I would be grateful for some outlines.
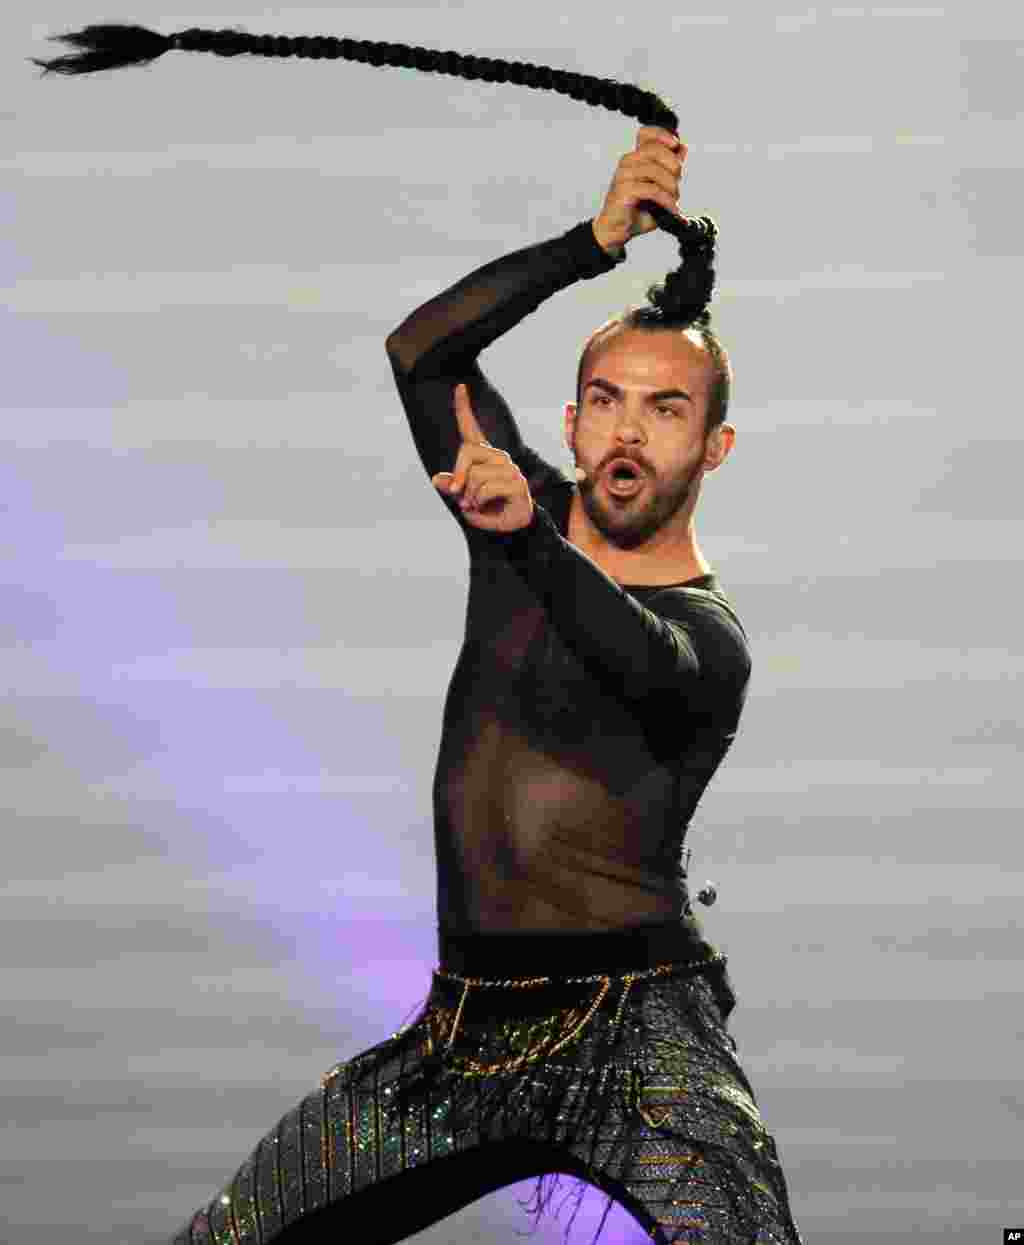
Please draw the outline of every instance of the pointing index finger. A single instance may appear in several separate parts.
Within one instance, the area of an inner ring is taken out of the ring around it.
[[[485,436],[476,419],[472,409],[468,392],[468,387],[464,384],[459,384],[455,390],[455,412],[461,437],[464,443],[487,444]]]

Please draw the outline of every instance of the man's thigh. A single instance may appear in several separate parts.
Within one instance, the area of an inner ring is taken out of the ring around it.
[[[323,1232],[358,1228],[358,1240],[379,1245],[402,1240],[500,1188],[542,1173],[573,1168],[573,1157],[515,1127],[513,1136],[501,1136],[499,1128],[452,1130],[443,1119],[446,1100],[431,1074],[415,1089],[423,1058],[424,1033],[418,1024],[328,1070],[318,1088],[305,1096],[264,1136],[227,1183],[174,1237],[174,1245],[278,1245],[325,1239]],[[395,1106],[400,1087],[409,1094],[400,1109]],[[361,1225],[373,1224],[369,1234]]]
[[[274,1238],[274,1245],[321,1245],[328,1240],[357,1240],[363,1245],[392,1245],[430,1227],[496,1190],[546,1173],[581,1170],[568,1153],[556,1147],[521,1139],[492,1141],[461,1152],[434,1159],[418,1167],[406,1169],[303,1217]]]

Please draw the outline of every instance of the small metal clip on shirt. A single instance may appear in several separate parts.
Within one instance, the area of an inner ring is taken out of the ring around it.
[[[698,901],[706,906],[710,906],[717,900],[717,889],[714,883],[708,880],[700,891],[697,896]],[[684,870],[685,876],[689,878],[689,865],[693,850],[687,847]]]

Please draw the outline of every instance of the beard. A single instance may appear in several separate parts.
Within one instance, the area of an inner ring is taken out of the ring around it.
[[[701,474],[703,458],[693,468],[663,481],[653,473],[645,473],[642,486],[638,493],[626,498],[617,498],[605,488],[606,475],[603,471],[596,481],[589,476],[578,485],[582,507],[592,524],[608,542],[623,550],[633,550],[642,546],[684,509]]]

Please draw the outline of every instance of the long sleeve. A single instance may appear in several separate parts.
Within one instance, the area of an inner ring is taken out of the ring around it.
[[[735,613],[719,598],[677,587],[642,591],[654,608],[646,607],[560,534],[547,509],[535,502],[533,522],[518,532],[497,537],[533,591],[543,600],[553,625],[578,651],[599,663],[606,671],[619,676],[621,693],[628,699],[639,700],[673,690],[693,690],[699,682],[717,690],[730,686],[736,691],[748,682],[751,666],[747,637]]]
[[[476,358],[485,348],[557,292],[582,279],[590,279],[615,268],[623,260],[609,256],[597,242],[589,219],[560,236],[500,257],[478,269],[413,312],[387,339],[387,352],[417,450],[428,477],[452,468],[461,443],[454,411],[454,389],[459,383],[467,383],[475,415],[490,444],[508,452],[535,491],[558,473],[523,442],[510,408],[480,369]],[[461,511],[451,499],[440,499],[461,523]]]

